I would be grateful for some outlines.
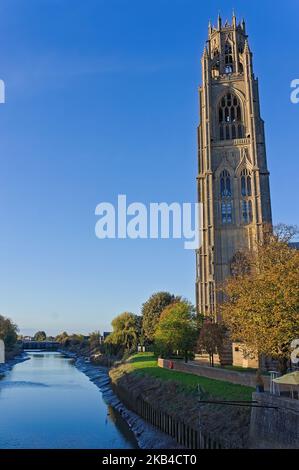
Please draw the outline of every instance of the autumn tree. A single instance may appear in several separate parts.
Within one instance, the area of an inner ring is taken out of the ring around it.
[[[194,349],[198,335],[198,324],[194,309],[191,303],[187,301],[181,301],[168,305],[163,311],[161,315],[154,335],[155,347],[156,351],[161,355],[168,356],[177,351],[183,355],[186,362],[194,350]]]
[[[285,372],[291,352],[291,343],[294,339],[299,338],[299,291],[298,287],[299,271],[299,252],[289,247],[288,242],[295,230],[290,227],[280,225],[277,231],[267,233],[264,240],[250,256],[250,269],[245,271],[240,270],[238,274],[228,279],[223,289],[226,299],[222,306],[222,313],[223,319],[229,330],[233,340],[243,342],[248,353],[256,353],[271,357],[279,361],[280,370]]]
[[[215,323],[211,318],[206,318],[201,328],[199,336],[197,343],[197,351],[200,353],[206,352],[209,356],[211,366],[214,367],[214,354],[221,354],[226,336],[226,329],[222,322]]]
[[[145,340],[151,343],[154,339],[154,334],[160,318],[162,312],[167,306],[172,304],[181,300],[181,297],[173,295],[168,292],[156,292],[143,304],[141,313],[142,317],[142,328]]]

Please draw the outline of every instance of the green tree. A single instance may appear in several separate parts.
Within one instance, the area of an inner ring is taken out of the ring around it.
[[[39,331],[37,332],[36,332],[33,338],[34,341],[45,341],[47,337],[46,333],[44,332],[46,331]]]
[[[142,317],[142,327],[144,338],[149,343],[153,342],[154,338],[155,331],[159,321],[162,312],[167,306],[172,304],[181,300],[181,296],[175,296],[167,292],[156,292],[143,304],[141,313]]]
[[[289,247],[287,243],[292,232],[291,228],[280,225],[279,230],[275,233],[270,232],[265,234],[264,242],[257,247],[257,251],[252,253],[250,259],[251,265],[250,270],[245,272],[239,271],[237,276],[228,279],[223,289],[226,301],[222,306],[222,313],[223,319],[230,332],[232,339],[244,343],[244,350],[248,353],[263,355],[279,360],[281,372],[285,372],[291,353],[291,342],[299,337],[299,291],[298,287],[299,271],[299,252]]]
[[[220,354],[223,348],[226,335],[226,330],[223,323],[215,323],[212,319],[206,318],[201,328],[199,336],[197,343],[197,350],[199,353],[206,352],[209,356],[211,366],[214,367],[214,354]]]
[[[7,350],[12,350],[15,345],[17,340],[17,336],[18,328],[10,319],[0,315],[0,337],[4,342],[5,346]]]
[[[124,312],[112,320],[112,324],[113,330],[111,334],[106,338],[105,343],[111,353],[116,354],[132,351],[137,349],[137,347],[140,335],[140,317],[132,313],[128,312]]]
[[[165,308],[162,313],[154,335],[156,351],[165,356],[173,353],[177,351],[182,354],[183,354],[186,362],[194,350],[199,331],[198,326],[198,321],[195,314],[194,307],[187,301],[181,301],[172,304]]]

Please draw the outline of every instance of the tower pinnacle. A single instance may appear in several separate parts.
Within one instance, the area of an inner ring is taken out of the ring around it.
[[[220,10],[218,13],[218,30],[221,30],[222,24],[222,20],[220,14]]]
[[[232,15],[232,24],[235,29],[237,25],[237,22],[235,14],[235,10],[233,8]]]
[[[244,18],[242,20],[241,27],[244,33],[246,33],[246,26]]]

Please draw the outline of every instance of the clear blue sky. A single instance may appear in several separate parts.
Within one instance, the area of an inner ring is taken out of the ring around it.
[[[125,310],[139,313],[141,305],[153,291],[167,290],[194,300],[195,261],[193,252],[184,250],[182,241],[118,240],[100,241],[94,236],[95,208],[100,201],[115,201],[118,194],[125,193],[131,201],[196,201],[196,128],[198,121],[198,103],[197,88],[200,82],[200,58],[206,38],[209,17],[215,22],[219,9],[226,20],[234,7],[238,17],[245,16],[254,58],[255,73],[259,77],[262,113],[265,120],[274,222],[299,223],[298,206],[298,130],[299,106],[290,103],[290,81],[299,77],[298,29],[298,0],[273,1],[173,0],[0,0],[0,78],[6,82],[6,105],[0,105],[0,200],[1,220],[0,243],[0,313],[12,317],[24,333],[41,328],[52,334],[62,330],[87,332],[97,329],[108,329],[112,317]]]

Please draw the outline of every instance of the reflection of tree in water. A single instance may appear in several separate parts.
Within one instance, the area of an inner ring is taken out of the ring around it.
[[[125,421],[117,410],[110,405],[108,405],[107,410],[107,414],[106,423],[107,425],[109,420],[125,437],[133,446],[133,448],[138,448],[137,442],[133,432],[129,429],[127,422]]]

